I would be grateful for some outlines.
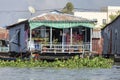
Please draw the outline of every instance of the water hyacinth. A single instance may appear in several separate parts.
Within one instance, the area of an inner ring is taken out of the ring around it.
[[[80,58],[77,56],[74,57],[74,58],[66,60],[60,60],[56,59],[55,61],[51,62],[44,61],[38,60],[40,61],[36,60],[31,60],[27,61],[29,60],[24,61],[19,59],[16,61],[2,61],[1,59],[0,63],[0,67],[47,67],[62,68],[111,68],[113,63],[113,60],[109,59],[107,59],[100,57],[96,57],[92,59],[88,58]]]

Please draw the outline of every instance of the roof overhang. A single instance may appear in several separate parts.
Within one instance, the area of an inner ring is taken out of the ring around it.
[[[95,21],[31,21],[33,20],[29,21],[30,29],[34,29],[38,27],[45,26],[56,28],[62,29],[65,28],[70,28],[80,26],[82,26],[90,28],[94,28],[95,24],[94,25]]]
[[[18,22],[14,24],[7,26],[5,27],[8,29],[9,29],[18,25],[28,23],[28,20],[23,21],[19,22]]]

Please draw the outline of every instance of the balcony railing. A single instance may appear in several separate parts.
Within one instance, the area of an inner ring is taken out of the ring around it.
[[[89,53],[90,49],[91,43],[85,43],[83,44],[78,44],[74,45],[68,44],[35,44],[35,50],[38,50],[42,52],[40,53],[83,53],[83,54],[88,51]]]

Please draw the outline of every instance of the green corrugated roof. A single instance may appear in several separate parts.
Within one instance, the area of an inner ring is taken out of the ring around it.
[[[28,22],[30,23],[31,30],[32,29],[45,25],[43,26],[47,26],[55,28],[62,28],[60,29],[65,28],[69,28],[73,27],[82,26],[90,28],[93,28],[94,27],[94,23],[92,22],[86,22],[72,21],[32,21]]]
[[[73,27],[82,26],[90,28],[93,28],[95,26],[94,23],[95,21],[88,20],[84,18],[78,17],[73,16],[73,15],[64,14],[60,14],[56,13],[58,14],[53,13],[55,14],[51,13],[45,13],[47,14],[43,14],[33,18],[29,21],[31,29],[33,29],[44,25],[45,26],[56,28],[69,28]]]

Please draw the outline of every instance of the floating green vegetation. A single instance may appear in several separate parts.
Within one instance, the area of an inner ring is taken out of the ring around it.
[[[24,61],[23,61],[19,59],[16,61],[2,61],[1,59],[0,63],[0,67],[47,67],[62,68],[111,68],[113,63],[113,60],[109,59],[107,59],[100,57],[96,57],[92,59],[86,58],[78,58],[77,56],[71,59],[65,60],[60,60],[56,59],[55,61],[51,62],[44,61],[38,60],[40,61],[36,60],[37,61],[33,60],[27,61],[28,60]]]

